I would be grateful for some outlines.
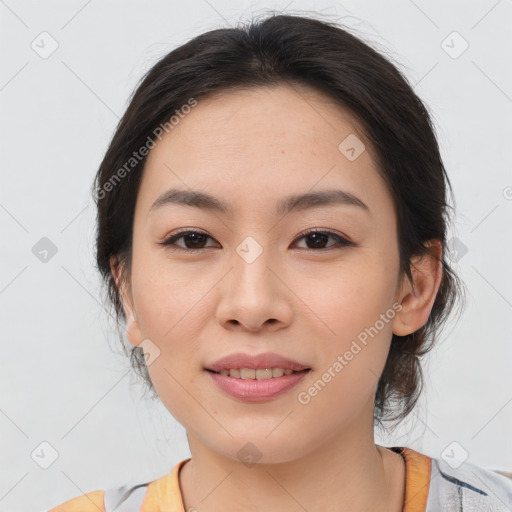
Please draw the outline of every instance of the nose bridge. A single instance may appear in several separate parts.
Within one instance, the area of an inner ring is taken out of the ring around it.
[[[249,330],[257,330],[266,324],[273,324],[278,321],[274,328],[288,324],[292,315],[289,301],[283,299],[283,291],[279,285],[279,279],[274,275],[276,263],[271,260],[273,249],[262,245],[268,243],[269,237],[261,236],[262,244],[257,239],[255,235],[246,237],[236,246],[231,259],[232,270],[227,277],[220,295],[217,314],[218,320],[226,326],[233,323],[242,325]]]
[[[237,283],[242,285],[244,293],[252,290],[253,294],[262,292],[269,284],[268,280],[274,280],[275,278],[267,267],[271,266],[270,257],[271,249],[263,245],[255,237],[250,235],[244,238],[236,248],[233,257],[233,264],[235,268],[235,279]],[[263,240],[263,235],[257,238]]]

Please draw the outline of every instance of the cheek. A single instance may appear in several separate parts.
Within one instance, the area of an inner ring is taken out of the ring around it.
[[[323,286],[309,291],[305,302],[316,315],[312,318],[325,335],[316,336],[318,343],[317,347],[322,347],[321,365],[320,372],[329,371],[340,376],[334,385],[341,393],[349,389],[356,394],[372,392],[384,367],[389,350],[392,334],[392,323],[396,312],[392,307],[394,291],[393,272],[386,272],[382,264],[371,264],[367,260],[357,271],[352,267],[333,274],[330,279],[322,282]]]
[[[392,273],[380,264],[373,264],[367,259],[362,259],[357,265],[348,265],[330,272],[329,275],[321,276],[316,275],[313,282],[302,282],[300,296],[307,311],[323,325],[326,332],[333,339],[346,340],[357,335],[366,328],[372,326],[391,306],[395,288]]]
[[[194,366],[200,352],[199,342],[204,325],[207,318],[205,297],[211,287],[206,283],[206,279],[198,279],[187,272],[175,272],[169,264],[163,265],[159,262],[148,259],[138,267],[139,275],[134,277],[136,306],[140,325],[145,337],[150,339],[158,349],[158,357],[147,367],[150,378],[159,397],[171,414],[179,421],[186,425],[189,410],[195,406],[187,390],[194,393],[190,375],[198,371]]]
[[[133,292],[140,325],[146,337],[153,339],[165,350],[168,346],[196,339],[196,329],[202,324],[198,319],[204,314],[204,300],[213,284],[209,283],[208,276],[198,278],[198,270],[192,265],[181,265],[173,264],[158,251],[152,251],[146,250],[134,255]]]

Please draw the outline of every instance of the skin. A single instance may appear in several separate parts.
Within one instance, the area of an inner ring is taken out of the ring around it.
[[[413,283],[400,275],[396,217],[392,197],[379,174],[368,142],[353,116],[331,100],[307,87],[283,85],[217,94],[203,99],[151,150],[146,163],[134,215],[132,275],[126,277],[112,259],[112,269],[122,293],[127,322],[127,338],[135,347],[148,338],[161,352],[147,368],[162,403],[186,429],[192,458],[178,475],[186,510],[219,511],[228,504],[238,510],[302,510],[401,511],[404,498],[405,470],[403,457],[374,443],[373,416],[376,385],[384,367],[393,334],[411,334],[426,323],[440,285],[442,266],[437,260],[443,247],[431,240],[431,256],[414,259]],[[255,353],[273,351],[305,364],[313,369],[296,388],[263,403],[246,403],[224,394],[202,368],[208,363],[236,351]],[[289,194],[338,188],[354,194],[368,206],[370,214],[355,206],[333,205],[275,216],[275,202]],[[402,307],[352,360],[306,405],[299,403],[297,394],[309,388],[348,349],[359,334],[395,304]],[[232,216],[175,203],[150,212],[154,200],[171,187],[205,191],[227,202],[235,210]],[[157,244],[183,227],[207,233],[202,246],[182,238],[175,242],[181,249],[203,247],[199,253],[178,252]],[[318,249],[311,237],[297,238],[303,230],[315,228],[334,231],[357,245],[343,247],[330,237]],[[353,162],[338,150],[339,143],[354,133],[367,147]],[[248,235],[256,239],[264,252],[249,264],[235,250]],[[262,455],[252,467],[243,463],[236,453],[250,441]]]

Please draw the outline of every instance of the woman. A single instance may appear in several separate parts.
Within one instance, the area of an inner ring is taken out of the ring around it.
[[[332,510],[404,512],[468,510],[508,510],[512,503],[512,483],[503,475],[456,459],[464,447],[452,447],[447,457],[433,458],[406,447],[385,448],[374,443],[374,426],[403,420],[413,409],[422,387],[420,357],[431,349],[441,327],[464,289],[445,258],[449,208],[446,193],[449,183],[428,112],[396,67],[365,43],[338,26],[306,17],[272,16],[243,28],[213,30],[170,52],[148,72],[134,94],[99,169],[94,186],[98,210],[97,263],[131,346],[131,360],[152,391],[187,431],[191,456],[154,481],[95,491],[62,504],[51,511],[218,511],[228,506],[237,510]]]

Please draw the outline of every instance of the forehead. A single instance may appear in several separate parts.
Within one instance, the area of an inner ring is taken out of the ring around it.
[[[229,160],[239,154],[244,157],[252,153],[266,157],[292,150],[288,155],[288,158],[310,152],[314,157],[316,148],[338,150],[338,144],[349,134],[357,135],[359,139],[366,138],[357,120],[349,111],[330,98],[313,89],[300,85],[273,85],[273,86],[246,88],[218,92],[198,100],[198,104],[188,114],[180,116],[180,121],[163,137],[167,141],[153,152],[153,157],[165,152],[164,144],[169,149],[179,146],[186,150],[188,158],[193,159],[198,154],[189,150],[219,151]]]
[[[367,204],[371,203],[380,208],[390,205],[391,198],[382,179],[378,174],[372,151],[358,122],[348,111],[323,94],[303,86],[280,85],[269,87],[224,91],[202,99],[164,136],[148,154],[136,208],[149,212],[154,201],[169,188],[205,190],[231,204],[234,211],[243,209],[244,205],[262,209],[277,202],[281,197],[315,190],[341,188],[357,197]],[[354,152],[346,154],[347,145],[358,151],[353,159]]]

